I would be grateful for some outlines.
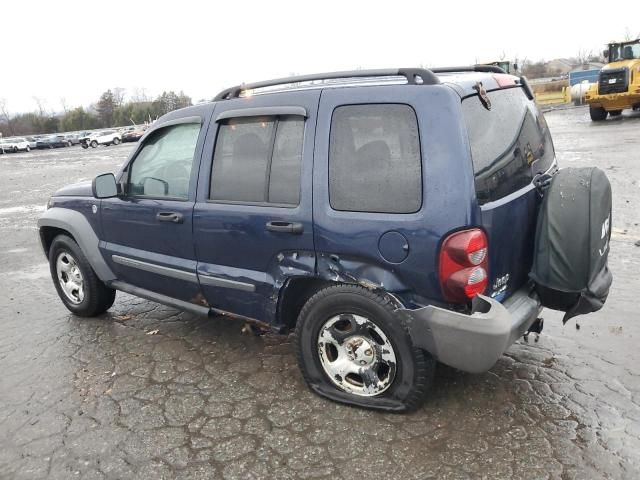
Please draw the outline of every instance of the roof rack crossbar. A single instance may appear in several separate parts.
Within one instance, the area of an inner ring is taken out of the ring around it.
[[[471,66],[451,67],[446,67],[432,68],[431,71],[436,74],[441,73],[471,72],[495,73],[502,74],[506,74],[506,71],[500,67],[491,65],[475,65]]]
[[[226,89],[217,94],[214,101],[238,98],[244,91],[274,86],[305,82],[337,79],[387,77],[405,77],[409,85],[435,85],[441,83],[433,71],[427,69],[417,68],[400,68],[398,69],[383,69],[361,70],[344,71],[294,76],[239,85]]]

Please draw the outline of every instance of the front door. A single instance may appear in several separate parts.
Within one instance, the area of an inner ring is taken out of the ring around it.
[[[313,141],[319,92],[291,92],[224,101],[217,104],[205,147],[206,152],[213,152],[212,158],[203,158],[194,217],[194,237],[198,262],[197,272],[203,291],[210,307],[266,321],[272,321],[280,289],[288,277],[313,274],[315,270],[311,193],[312,183]]]
[[[123,196],[102,201],[101,215],[104,238],[100,243],[101,251],[120,281],[177,299],[197,302],[200,291],[195,271],[196,263],[192,231],[192,218],[200,153],[205,134],[199,116],[172,122],[157,129],[148,135],[125,170],[125,192]]]

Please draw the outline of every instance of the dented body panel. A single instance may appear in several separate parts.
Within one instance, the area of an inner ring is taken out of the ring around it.
[[[323,91],[316,134],[314,166],[314,240],[319,259],[318,272],[324,278],[352,283],[370,282],[402,298],[406,305],[415,307],[443,301],[437,274],[437,253],[443,237],[452,230],[479,223],[479,210],[475,202],[474,183],[468,144],[459,115],[461,97],[447,86],[436,86],[429,88],[406,86],[401,89],[384,86],[361,89],[337,89]],[[420,153],[422,161],[422,203],[416,213],[403,214],[338,211],[332,208],[329,201],[329,139],[331,128],[332,113],[337,106],[348,104],[372,104],[386,102],[410,105],[415,112],[419,128]],[[381,241],[389,231],[404,238],[404,242],[381,246]],[[395,263],[393,253],[406,253],[404,260]]]
[[[530,292],[531,288],[523,288],[514,294],[503,304],[489,297],[479,295],[474,299],[472,311],[468,314],[456,312],[431,305],[418,309],[399,309],[396,314],[405,321],[415,345],[429,352],[440,362],[466,372],[479,373],[489,370],[506,350],[519,338],[526,333],[529,328],[537,319],[541,309],[540,301]]]

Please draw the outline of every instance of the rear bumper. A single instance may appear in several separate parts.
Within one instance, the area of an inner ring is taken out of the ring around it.
[[[432,306],[428,306],[416,310],[400,309],[396,313],[403,318],[407,326],[414,345],[428,351],[440,362],[466,372],[477,373],[488,371],[509,347],[524,334],[538,317],[541,310],[540,301],[531,293],[528,287],[515,292],[503,304],[485,296],[477,296],[473,303],[473,313],[466,314]]]

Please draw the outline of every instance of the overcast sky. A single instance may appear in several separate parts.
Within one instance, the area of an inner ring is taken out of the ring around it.
[[[494,60],[500,57],[535,60],[574,56],[581,50],[601,51],[609,40],[640,34],[640,1],[630,0],[596,4],[555,0],[513,1],[368,1],[333,0],[313,1],[176,1],[112,0],[54,1],[8,0],[0,3],[0,39],[1,51],[0,94],[11,113],[36,109],[35,97],[41,98],[49,111],[61,111],[64,98],[67,108],[94,103],[105,89],[124,87],[129,98],[142,88],[151,97],[165,90],[183,90],[195,100],[213,97],[218,91],[233,84],[289,75],[348,69],[417,66],[444,66]]]

